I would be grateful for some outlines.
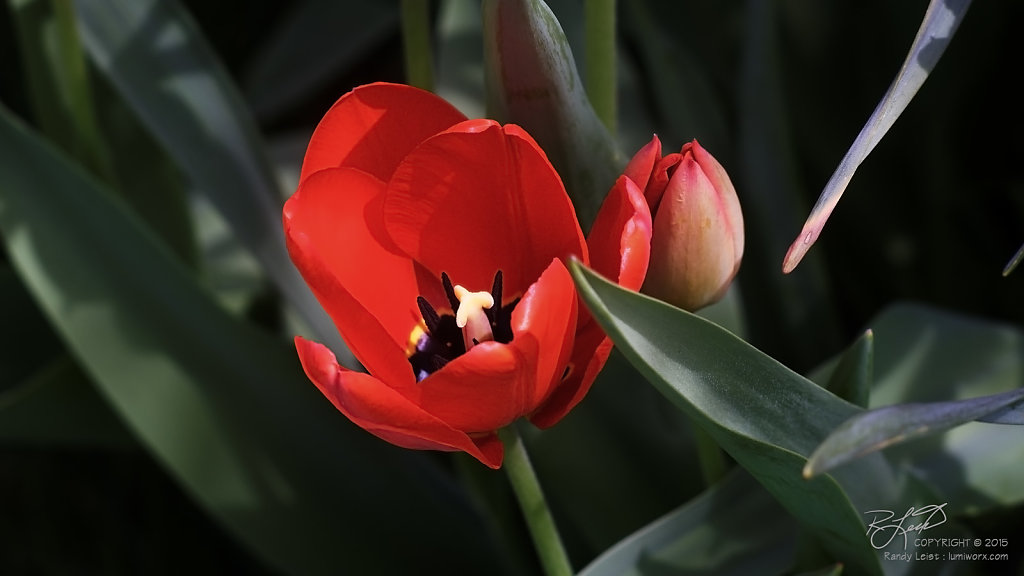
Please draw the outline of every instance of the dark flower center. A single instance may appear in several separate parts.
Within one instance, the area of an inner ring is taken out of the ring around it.
[[[423,320],[422,324],[415,327],[410,335],[407,354],[417,381],[421,381],[467,351],[465,329],[458,326],[455,312],[459,310],[460,300],[456,293],[456,288],[447,274],[442,272],[441,279],[443,288],[451,308],[451,314],[446,310],[441,314],[422,296],[417,297],[417,304]],[[506,344],[513,340],[511,321],[512,311],[520,300],[519,296],[506,305],[502,305],[502,273],[499,269],[495,275],[490,294],[495,305],[482,310],[490,327],[493,341]],[[472,345],[480,343],[476,338],[472,338]]]

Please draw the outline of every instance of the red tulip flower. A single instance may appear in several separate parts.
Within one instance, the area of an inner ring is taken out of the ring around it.
[[[634,290],[642,284],[649,258],[651,218],[641,191],[623,178],[612,191],[593,228],[588,247],[557,172],[531,137],[518,126],[466,118],[445,101],[428,92],[402,85],[370,84],[347,93],[327,113],[310,139],[297,190],[285,205],[283,218],[289,254],[367,373],[345,370],[326,346],[296,336],[295,343],[305,373],[331,402],[357,425],[387,441],[406,448],[466,452],[492,468],[500,468],[504,449],[495,431],[524,416],[543,428],[554,424],[583,398],[612,347],[580,304],[565,262],[574,257]]]

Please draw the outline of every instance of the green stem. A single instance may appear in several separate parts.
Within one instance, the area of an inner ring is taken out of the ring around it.
[[[727,471],[727,468],[723,453],[715,440],[699,425],[692,424],[693,431],[701,470],[706,486],[710,487],[722,479]]]
[[[431,46],[429,0],[401,0],[401,25],[405,55],[406,75],[409,84],[426,90],[433,90],[433,54]]]
[[[547,576],[571,576],[573,572],[567,555],[520,435],[514,424],[499,430],[499,435],[505,445],[504,467],[517,498],[531,535],[541,563]]]
[[[585,35],[585,64],[586,90],[593,108],[610,133],[614,136],[616,129],[616,24],[615,20],[616,6],[615,0],[586,0],[584,17]]]

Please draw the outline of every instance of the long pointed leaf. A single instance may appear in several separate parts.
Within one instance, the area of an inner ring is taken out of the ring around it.
[[[281,197],[256,129],[239,94],[183,8],[175,0],[116,0],[105,2],[74,2],[83,43],[100,69],[107,74],[136,112],[198,188],[208,195],[241,240],[266,269],[271,278],[320,339],[340,353],[345,350],[335,329],[287,257],[281,223]]]
[[[819,477],[806,482],[799,475],[808,455],[833,428],[860,410],[791,371],[714,324],[650,298],[621,289],[574,262],[572,269],[577,285],[590,310],[619,349],[657,389],[707,431],[735,460],[745,467],[803,525],[821,536],[823,545],[839,559],[864,573],[881,573],[881,566],[865,537],[861,516],[848,498],[870,498],[874,505],[891,497],[894,485],[890,470],[879,460],[847,477],[842,487],[833,478]]]
[[[789,248],[783,263],[783,270],[786,274],[794,269],[817,239],[857,169],[892,126],[923,84],[943,53],[970,6],[971,0],[931,0],[917,34],[906,58],[895,79],[831,177],[807,219],[798,237]]]
[[[116,199],[0,108],[0,230],[15,268],[60,336],[138,438],[198,502],[260,557],[282,572],[299,574],[338,573],[343,567],[356,573],[413,573],[429,560],[441,557],[454,572],[487,573],[495,568],[487,535],[463,498],[419,455],[393,448],[348,424],[303,376],[290,344],[273,338],[223,311],[182,264]],[[403,553],[379,545],[383,535]]]
[[[1024,388],[995,395],[949,402],[902,404],[875,409],[856,415],[837,428],[812,454],[804,469],[805,478],[817,475],[874,451],[915,438],[944,431],[961,424],[995,415],[997,421],[1003,417],[1007,423],[1016,412],[1007,409],[1012,407],[1024,408]]]
[[[735,470],[721,482],[710,488],[698,497],[633,534],[608,550],[580,572],[580,576],[602,576],[639,575],[651,573],[738,575],[781,573],[792,564],[796,541],[796,523],[777,502],[745,473]],[[727,541],[715,535],[727,535]]]

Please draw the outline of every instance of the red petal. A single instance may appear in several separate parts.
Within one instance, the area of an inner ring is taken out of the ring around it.
[[[652,218],[642,191],[626,176],[621,176],[607,196],[596,218],[588,239],[591,255],[591,263],[594,270],[631,290],[638,290],[643,284],[650,259],[652,227]],[[530,418],[535,425],[544,429],[556,423],[584,398],[597,375],[603,367],[613,345],[582,306],[570,364],[571,372],[543,407]]]
[[[422,408],[455,428],[471,432],[493,431],[534,410],[549,394],[554,383],[558,382],[569,357],[577,312],[575,289],[567,270],[560,261],[555,260],[525,294],[512,314],[513,341],[508,345],[492,342],[479,344],[420,383],[418,396],[412,399]]]
[[[431,93],[407,85],[376,83],[358,87],[340,98],[325,115],[312,135],[301,170],[300,182],[316,171],[345,165],[363,170],[386,182],[402,159],[420,142],[464,120],[465,116],[444,100]]]
[[[681,160],[681,155],[678,153],[672,153],[661,158],[655,166],[647,187],[643,190],[652,214],[656,214],[661,201],[671,178],[669,171],[675,168]]]
[[[630,290],[639,290],[643,283],[649,263],[652,231],[652,216],[641,189],[629,177],[622,176],[616,182],[603,203],[588,237],[592,269]]]
[[[495,434],[484,435],[474,438],[452,427],[418,407],[396,391],[372,376],[346,370],[338,365],[334,354],[323,345],[296,336],[295,344],[305,373],[331,402],[355,424],[390,443],[406,448],[451,451],[465,451],[491,468],[500,468],[503,456],[503,446]]]
[[[606,362],[613,345],[610,339],[606,337],[598,324],[592,321],[576,332],[575,344],[569,366],[571,370],[567,377],[551,396],[529,419],[537,427],[543,429],[550,427],[557,423],[585,397],[594,381]]]
[[[657,135],[653,135],[651,141],[643,147],[635,154],[626,167],[623,174],[632,180],[641,190],[645,190],[647,187],[656,163],[661,159],[661,144]]]
[[[417,285],[413,262],[390,244],[380,221],[385,185],[375,178],[357,170],[343,168],[320,171],[307,178],[284,206],[284,224],[288,248],[292,259],[359,360],[376,376],[394,385],[411,384],[413,375],[404,352],[410,333],[420,320],[416,305]]]
[[[572,205],[554,168],[534,141],[516,125],[501,126],[491,120],[466,121],[424,142],[401,163],[389,184],[385,206],[385,221],[388,232],[400,248],[435,274],[447,272],[454,282],[475,291],[489,289],[496,270],[503,270],[506,297],[522,294],[555,258],[567,259],[572,254],[588,262],[587,250]]]

